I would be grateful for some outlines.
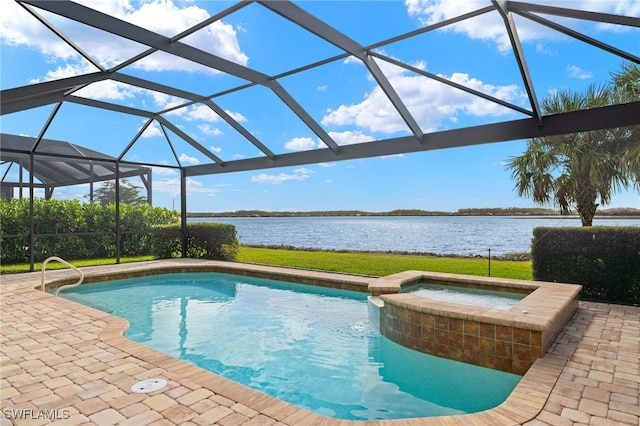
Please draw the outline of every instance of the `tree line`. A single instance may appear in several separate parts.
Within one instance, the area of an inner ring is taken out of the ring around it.
[[[187,217],[198,218],[237,217],[340,217],[367,216],[519,216],[531,216],[560,215],[559,211],[547,208],[540,208],[536,207],[530,208],[511,207],[505,208],[495,207],[491,208],[463,208],[454,212],[438,211],[431,211],[416,209],[400,209],[384,212],[370,212],[358,210],[299,211],[276,211],[250,210],[241,210],[229,212],[199,212],[187,213]],[[617,208],[613,209],[602,210],[597,214],[605,216],[627,216],[640,217],[640,209],[630,208]]]

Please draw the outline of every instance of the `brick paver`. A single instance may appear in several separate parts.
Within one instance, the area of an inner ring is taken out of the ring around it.
[[[40,272],[0,276],[0,332],[0,426],[49,424],[82,425],[91,424],[156,425],[256,425],[275,426],[316,424],[345,425],[352,423],[322,417],[274,399],[122,338],[125,322],[98,311],[51,296],[34,289],[40,284]],[[403,426],[414,425],[520,424],[535,425],[640,425],[640,307],[581,302],[579,309],[544,357],[537,361],[508,400],[501,407],[478,414],[415,420],[400,420],[383,423]],[[140,264],[85,268],[87,276],[115,271],[168,266],[179,268],[202,265],[215,266],[222,263],[181,259]],[[150,377],[164,377],[169,386],[149,394],[131,393],[131,385]],[[73,276],[72,271],[47,271],[48,280]]]

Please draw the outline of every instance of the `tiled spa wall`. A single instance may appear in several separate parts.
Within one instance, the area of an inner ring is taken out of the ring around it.
[[[509,325],[501,325],[469,319],[456,318],[438,314],[421,312],[410,309],[410,306],[398,306],[389,301],[385,301],[384,309],[380,311],[380,330],[383,335],[400,344],[424,353],[521,375],[525,373],[537,358],[543,355],[543,340],[542,331],[524,329]]]

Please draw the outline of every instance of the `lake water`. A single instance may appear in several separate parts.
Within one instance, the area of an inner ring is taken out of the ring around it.
[[[534,227],[551,227],[582,226],[578,218],[548,217],[466,216],[373,217],[369,216],[352,217],[283,217],[221,218],[190,218],[189,222],[217,222],[235,225],[240,243],[247,245],[277,245],[328,250],[387,251],[463,255],[487,255],[490,249],[492,257],[512,253],[529,251]],[[613,219],[594,219],[594,225],[617,226],[640,226],[640,219]]]

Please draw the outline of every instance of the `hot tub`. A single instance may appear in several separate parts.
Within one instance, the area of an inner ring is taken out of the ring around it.
[[[544,354],[578,308],[578,296],[581,286],[577,285],[435,273],[419,271],[407,271],[379,279],[369,284],[372,304],[379,307],[380,331],[383,335],[400,344],[429,354],[513,373],[523,375],[535,361]],[[515,293],[524,296],[520,301],[508,309],[500,309],[489,306],[473,306],[450,301],[437,300],[402,290],[421,284],[428,283],[444,286]]]

